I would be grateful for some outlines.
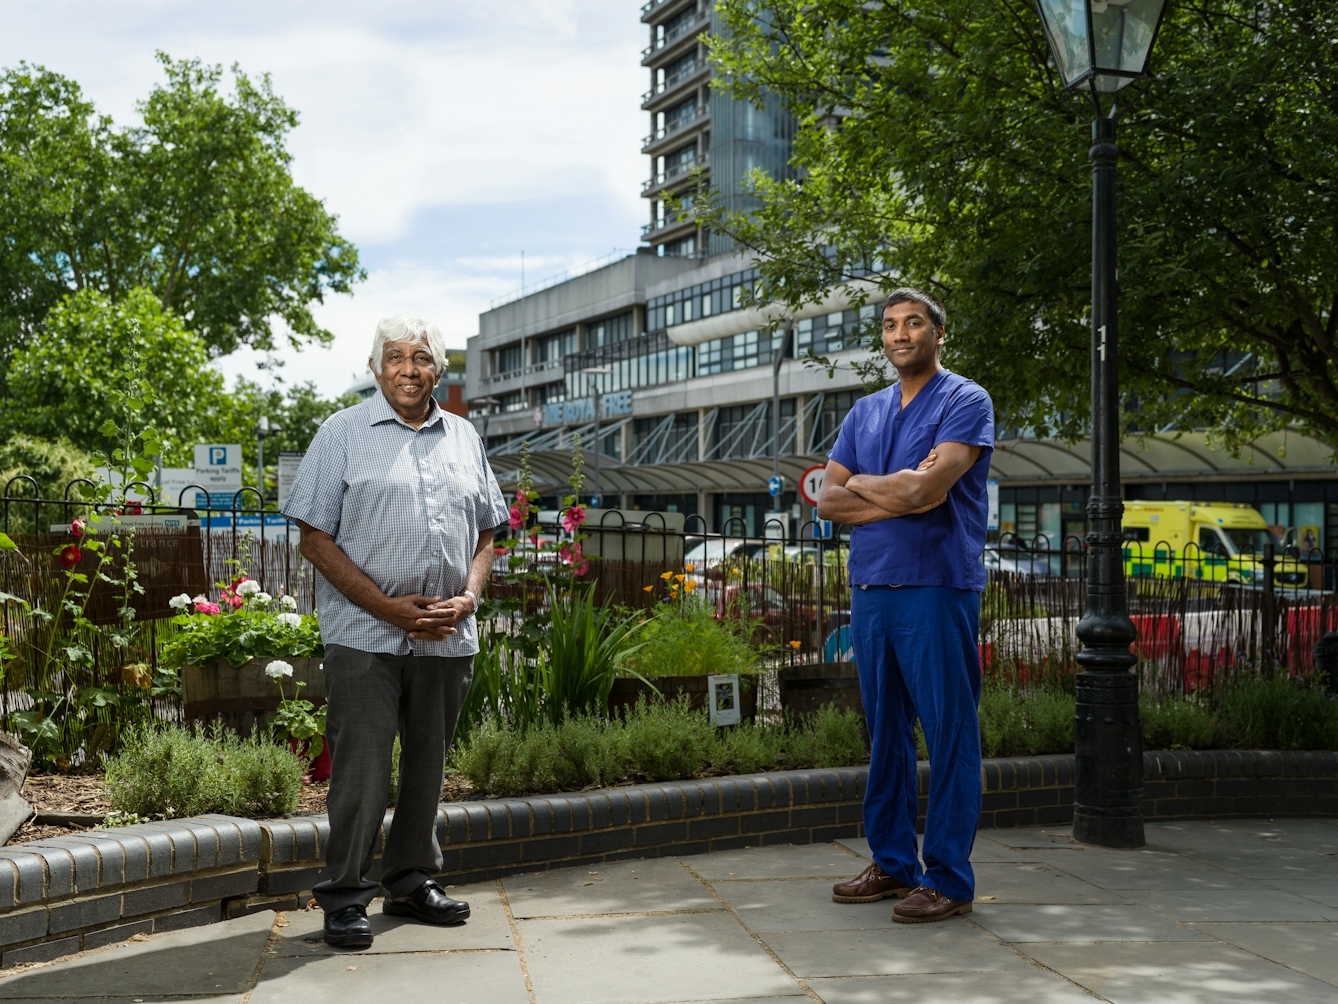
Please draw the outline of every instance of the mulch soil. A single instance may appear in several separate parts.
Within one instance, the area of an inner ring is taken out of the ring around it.
[[[29,776],[24,783],[22,795],[40,813],[54,812],[104,814],[112,810],[107,799],[101,774],[77,775],[43,774]],[[39,823],[34,820],[25,824],[11,837],[9,844],[42,840],[86,831],[90,827]],[[325,813],[329,785],[328,780],[301,786],[296,815]],[[473,797],[473,788],[467,780],[448,774],[443,785],[441,802],[451,802],[467,800]]]

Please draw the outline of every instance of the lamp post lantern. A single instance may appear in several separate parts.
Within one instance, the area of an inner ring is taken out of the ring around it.
[[[1127,612],[1122,555],[1122,496],[1119,465],[1118,304],[1115,226],[1116,94],[1144,74],[1165,9],[1165,0],[1037,0],[1038,9],[1065,88],[1088,89],[1096,111],[1089,154],[1093,173],[1091,395],[1092,482],[1088,506],[1088,560],[1086,608],[1076,631],[1082,644],[1076,686],[1074,839],[1110,847],[1136,847],[1144,845],[1141,730],[1138,715],[1138,678],[1132,671],[1137,659],[1129,649],[1137,634]],[[1102,95],[1110,96],[1109,112],[1103,110]]]

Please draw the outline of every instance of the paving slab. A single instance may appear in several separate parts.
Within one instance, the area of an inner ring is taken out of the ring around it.
[[[1046,967],[1060,973],[1112,1004],[1253,1004],[1272,1001],[1290,1004],[1317,1002],[1331,1004],[1338,999],[1334,986],[1221,944],[1165,944],[1077,945],[1022,945],[1022,950]]]
[[[1232,890],[1128,890],[1124,894],[1130,901],[1137,902],[1178,921],[1263,922],[1304,922],[1338,921],[1338,911],[1297,895],[1254,884]]]
[[[1268,886],[1306,898],[1328,907],[1338,907],[1338,880],[1290,879],[1274,879],[1267,882]]]
[[[1000,903],[1043,904],[1077,904],[1124,903],[1123,897],[1063,872],[1048,864],[1008,862],[973,862],[977,899],[987,898]]]
[[[930,925],[899,925],[883,930],[758,933],[760,938],[799,978],[893,975],[971,971],[1019,971],[1030,967],[1014,953],[959,917]]]
[[[1222,923],[1194,925],[1196,929],[1237,947],[1331,984],[1338,985],[1338,925],[1295,923],[1271,924]]]
[[[514,950],[514,943],[499,893],[494,883],[460,886],[450,890],[452,897],[470,903],[471,915],[467,922],[457,925],[437,926],[384,915],[380,899],[373,901],[368,913],[375,939],[373,946],[367,949],[336,948],[325,943],[323,936],[324,913],[320,910],[296,911],[282,915],[287,925],[278,929],[279,937],[270,951],[271,957],[291,957],[317,955],[377,954],[491,949]]]
[[[867,861],[872,861],[872,852],[869,844],[866,838],[858,837],[860,838],[843,838],[835,841],[836,844],[863,858]]]
[[[519,920],[520,946],[539,1004],[635,1004],[791,995],[799,988],[729,913],[708,913],[567,920]]]
[[[575,916],[580,915],[638,913],[672,910],[710,910],[723,908],[708,889],[674,858],[657,858],[644,860],[599,864],[581,868],[566,868],[509,877],[502,880],[513,915],[518,918]]]
[[[1015,829],[991,829],[978,836],[977,841],[984,839],[1013,848],[1068,847],[1075,845],[1069,827],[1023,827]]]
[[[1060,859],[1052,855],[1043,859],[1048,863],[1092,884],[1111,890],[1142,889],[1204,889],[1239,890],[1246,884],[1240,875],[1208,863],[1178,854],[1143,849],[1134,851],[1107,851],[1099,853],[1071,854]]]
[[[71,997],[149,997],[155,995],[188,995],[223,996],[248,990],[276,915],[270,910],[249,916],[211,925],[153,936],[146,940],[90,952],[35,969],[0,976],[0,999]]]
[[[835,881],[856,875],[868,865],[848,850],[834,844],[778,845],[734,850],[682,858],[705,880],[750,879],[772,879],[828,877]]]
[[[1009,971],[1006,977],[986,972],[859,978],[826,978],[807,981],[825,1004],[920,1004],[925,1001],[941,1001],[956,1004],[1093,1004],[1092,996],[1058,976],[1034,970]]]
[[[334,1000],[430,1000],[437,1004],[527,1004],[530,1000],[519,961],[515,952],[466,951],[419,954],[411,956],[367,955],[357,958],[322,956],[270,959],[264,966],[258,983],[250,998],[250,1004],[327,1004]]]
[[[1284,848],[1291,852],[1304,851],[1313,853],[1338,852],[1338,828],[1322,821],[1306,819],[1260,820],[1241,819],[1217,821],[1195,820],[1175,822],[1153,822],[1146,825],[1145,832],[1150,843],[1177,847],[1186,853],[1214,849],[1223,849],[1238,852]]]
[[[829,931],[892,927],[891,912],[896,899],[864,904],[839,904],[831,899],[831,882],[821,878],[783,881],[725,881],[712,883],[715,890],[731,906],[742,921],[753,931]]]
[[[1142,907],[1134,905],[1011,905],[988,903],[976,903],[971,920],[1008,943],[1045,942],[1114,942],[1203,941],[1207,937]]]

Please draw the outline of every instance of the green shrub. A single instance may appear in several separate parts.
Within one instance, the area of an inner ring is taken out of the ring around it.
[[[613,783],[621,776],[623,755],[623,736],[617,727],[596,716],[579,715],[566,717],[554,730],[554,754],[552,770],[557,786],[565,790],[574,790]]]
[[[1284,677],[1270,679],[1252,678],[1228,687],[1218,696],[1217,717],[1221,729],[1220,736],[1223,745],[1238,748],[1269,749],[1338,749],[1338,705],[1323,691],[1307,684]]]
[[[178,724],[158,726],[137,726],[123,734],[122,753],[107,760],[105,786],[112,807],[119,812],[144,817],[171,818],[209,813],[249,816],[279,815],[295,810],[301,779],[306,769],[305,760],[260,734],[245,740],[224,729],[193,730]]]
[[[623,720],[621,753],[625,772],[629,775],[652,781],[664,781],[698,776],[705,767],[716,743],[715,731],[704,712],[690,710],[687,694],[672,701],[647,701],[642,696]]]
[[[779,764],[784,749],[785,733],[783,728],[761,725],[748,721],[731,728],[722,730],[716,739],[709,757],[711,768],[741,774],[755,773],[773,769]]]
[[[716,619],[713,606],[697,598],[688,598],[680,605],[670,602],[660,603],[637,629],[634,638],[643,645],[624,659],[624,668],[645,677],[722,674],[752,674],[758,672],[758,653],[743,637],[731,631]]]
[[[862,762],[867,756],[862,729],[862,719],[856,712],[827,704],[817,711],[794,722],[785,737],[785,763],[787,768],[807,767],[820,768],[850,766]]]
[[[1216,743],[1218,724],[1211,710],[1196,700],[1145,694],[1140,696],[1139,707],[1143,747],[1149,750],[1188,750],[1213,748]]]
[[[982,694],[979,710],[982,753],[985,757],[1010,757],[1072,752],[1074,747],[1074,725],[1075,704],[1073,696],[1057,689],[1034,687],[1026,690],[998,688],[986,688]]]

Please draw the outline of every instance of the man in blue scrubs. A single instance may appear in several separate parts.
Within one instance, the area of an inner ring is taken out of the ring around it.
[[[940,366],[946,319],[942,305],[928,293],[904,287],[891,293],[883,306],[883,351],[899,373],[897,384],[857,401],[845,420],[827,466],[819,503],[819,516],[853,526],[849,570],[852,586],[851,633],[872,748],[864,810],[865,829],[875,862],[857,878],[835,885],[832,897],[839,902],[870,902],[897,895],[893,920],[908,923],[935,921],[970,912],[975,882],[969,859],[981,808],[981,762],[978,717],[980,669],[977,645],[981,594],[986,584],[982,556],[987,524],[987,478],[994,437],[992,401],[979,385]],[[922,866],[916,849],[917,769],[913,727],[917,717],[923,727],[932,769]]]

